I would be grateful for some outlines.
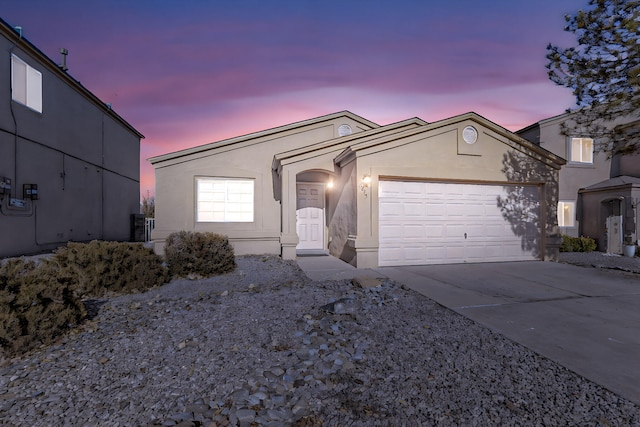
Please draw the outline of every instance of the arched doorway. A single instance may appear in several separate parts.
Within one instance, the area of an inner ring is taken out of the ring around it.
[[[314,252],[325,251],[327,247],[326,228],[327,187],[329,187],[332,180],[331,174],[324,171],[306,171],[298,174],[296,180],[296,231],[299,241],[295,251],[309,251]]]

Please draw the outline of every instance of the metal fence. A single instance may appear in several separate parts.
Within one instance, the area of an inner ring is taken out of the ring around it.
[[[147,242],[151,241],[151,233],[152,231],[155,227],[155,218],[146,218],[145,221],[145,242]]]

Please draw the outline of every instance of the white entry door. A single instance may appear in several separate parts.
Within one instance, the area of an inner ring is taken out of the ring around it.
[[[385,266],[528,260],[536,259],[533,249],[523,247],[523,236],[515,235],[510,222],[504,218],[496,200],[507,196],[507,187],[498,185],[379,181],[379,266]],[[540,230],[531,229],[524,239],[532,242],[539,241]]]
[[[324,184],[306,183],[297,183],[297,190],[296,230],[299,238],[299,242],[296,249],[307,250],[320,250],[324,249],[324,232],[325,226],[324,203]]]
[[[622,216],[610,216],[606,218],[607,236],[607,253],[616,254],[622,254],[622,246],[623,241],[622,230],[622,224],[623,220]]]

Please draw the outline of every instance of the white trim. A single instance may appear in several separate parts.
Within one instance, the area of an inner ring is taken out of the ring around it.
[[[557,209],[557,218],[559,227],[564,227],[568,228],[575,227],[576,223],[576,202],[572,200],[563,200],[558,202]]]
[[[246,223],[254,221],[254,217],[255,203],[254,199],[255,187],[255,179],[249,179],[204,177],[196,178],[196,222],[241,222]]]
[[[592,138],[584,137],[568,137],[568,158],[570,163],[577,164],[592,165],[594,160],[594,142]],[[588,150],[589,146],[585,146],[585,142],[590,144],[590,151]]]
[[[42,73],[29,65],[24,61],[14,54],[12,54],[11,68],[12,76],[11,82],[12,96],[12,100],[42,114]]]

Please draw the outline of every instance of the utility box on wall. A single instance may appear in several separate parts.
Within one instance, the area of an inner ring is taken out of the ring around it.
[[[4,177],[0,177],[0,195],[9,194],[11,193],[11,179],[9,178]]]
[[[130,240],[133,242],[144,242],[145,238],[145,214],[131,214],[131,235]]]
[[[37,184],[23,184],[23,198],[26,199],[34,200],[38,200],[39,196],[38,195],[38,188]]]

